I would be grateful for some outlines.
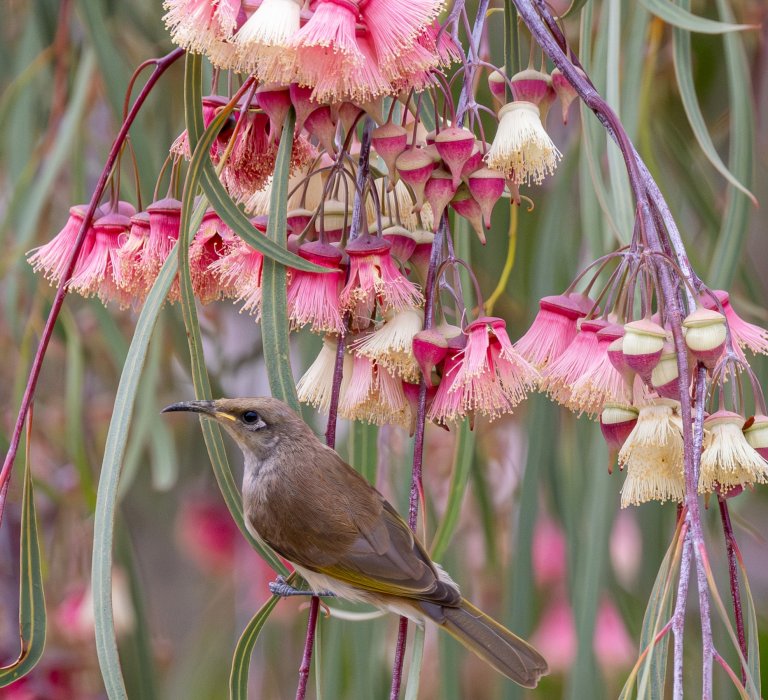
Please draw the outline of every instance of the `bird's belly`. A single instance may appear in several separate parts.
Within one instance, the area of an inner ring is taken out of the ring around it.
[[[421,625],[425,620],[425,615],[418,610],[415,606],[404,599],[399,600],[391,596],[382,595],[360,589],[340,581],[335,578],[306,569],[294,563],[295,568],[306,581],[314,592],[332,592],[338,597],[352,602],[363,603],[406,617]]]

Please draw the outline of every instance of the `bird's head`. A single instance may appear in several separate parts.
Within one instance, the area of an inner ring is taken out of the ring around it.
[[[291,440],[311,431],[304,421],[288,406],[282,401],[269,397],[244,398],[192,401],[175,403],[163,409],[162,413],[182,411],[199,413],[204,417],[215,421],[230,434],[247,457],[252,456],[260,460],[267,458],[283,439]]]

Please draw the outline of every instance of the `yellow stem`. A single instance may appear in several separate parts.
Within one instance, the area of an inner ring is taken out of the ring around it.
[[[504,292],[514,266],[516,251],[518,220],[518,209],[520,208],[512,203],[510,205],[510,218],[508,234],[508,247],[507,254],[504,266],[496,288],[486,301],[484,306],[486,315],[492,315],[495,303],[501,296]]]

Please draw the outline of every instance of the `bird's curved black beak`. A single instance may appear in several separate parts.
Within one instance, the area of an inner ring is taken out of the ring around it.
[[[189,401],[174,403],[162,409],[161,413],[184,411],[201,413],[210,416],[214,416],[216,413],[215,405],[213,401],[207,400],[202,400],[200,401]]]

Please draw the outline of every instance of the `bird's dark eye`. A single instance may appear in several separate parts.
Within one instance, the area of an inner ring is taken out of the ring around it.
[[[255,411],[249,410],[243,413],[241,417],[243,422],[248,425],[252,425],[259,422],[260,418],[259,414]]]

